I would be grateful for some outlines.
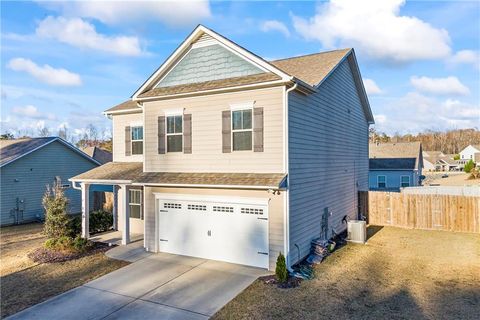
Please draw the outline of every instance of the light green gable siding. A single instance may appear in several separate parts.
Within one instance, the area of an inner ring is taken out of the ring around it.
[[[237,77],[263,73],[261,69],[248,62],[220,45],[211,45],[192,49],[167,75],[156,87],[165,87],[184,84],[193,83]]]
[[[52,184],[56,176],[60,176],[64,184],[70,183],[68,179],[76,175],[89,170],[97,166],[96,164],[65,146],[59,142],[54,142],[36,151],[5,166],[0,169],[1,181],[1,221],[1,225],[6,225],[14,223],[13,211],[16,206],[17,198],[24,201],[24,205],[23,222],[43,218],[42,198],[47,184]],[[65,193],[69,199],[69,209],[70,213],[77,213],[81,212],[81,196],[80,191],[72,188],[67,188]]]

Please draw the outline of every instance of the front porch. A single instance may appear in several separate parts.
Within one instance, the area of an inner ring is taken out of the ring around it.
[[[105,243],[112,245],[121,245],[122,237],[122,233],[123,232],[114,230],[115,231],[110,231],[98,234],[96,234],[89,239],[93,241]],[[144,235],[143,234],[135,233],[131,233],[130,236],[130,242],[132,242],[143,241],[144,237]]]

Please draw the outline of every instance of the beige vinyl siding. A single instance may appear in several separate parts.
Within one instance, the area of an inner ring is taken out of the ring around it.
[[[152,192],[198,195],[228,196],[233,197],[264,198],[269,198],[269,252],[270,270],[274,270],[277,257],[279,253],[284,251],[284,199],[285,193],[283,192],[279,195],[273,195],[267,191],[247,190],[210,189],[178,188],[171,188],[145,187],[146,194],[145,217],[146,226],[145,233],[145,246],[151,251],[155,251],[157,247],[155,237],[156,232],[155,213],[155,197]]]
[[[353,219],[357,218],[357,190],[368,190],[368,125],[355,87],[352,72],[346,59],[325,81],[314,95],[305,95],[295,92],[290,93],[289,100],[289,168],[290,250],[290,264],[294,263],[308,254],[310,249],[310,241],[320,235],[322,214],[327,207],[332,214],[329,218],[328,233],[332,236],[332,231],[341,232],[347,226],[340,221],[346,215]]]
[[[143,113],[131,113],[129,114],[120,114],[112,116],[113,140],[113,161],[118,162],[143,162],[143,155],[137,155],[125,156],[125,126],[139,125],[143,124]],[[145,134],[144,139],[145,141]]]
[[[261,89],[238,92],[208,95],[177,99],[163,100],[144,103],[145,121],[144,133],[146,141],[145,150],[145,171],[174,172],[238,172],[261,173],[274,173],[283,172],[283,87]],[[230,105],[248,102],[255,101],[255,107],[264,107],[264,152],[242,151],[237,151],[229,153],[222,153],[222,111],[230,109]],[[192,154],[176,153],[158,154],[158,116],[164,115],[165,109],[184,109],[184,114],[192,114]]]

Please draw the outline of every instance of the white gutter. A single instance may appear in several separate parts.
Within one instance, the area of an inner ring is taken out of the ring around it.
[[[284,248],[287,268],[291,271],[293,271],[290,266],[289,261],[290,260],[289,255],[290,248],[289,245],[289,185],[290,187],[289,180],[289,132],[288,123],[289,125],[288,116],[288,97],[289,93],[293,91],[297,88],[298,84],[296,82],[293,86],[285,91],[284,104],[285,104],[284,109],[285,114],[284,117],[285,124],[284,131],[284,149],[285,159],[284,157],[285,172],[287,175],[287,187],[285,195],[284,222]]]
[[[133,186],[143,186],[166,187],[172,187],[195,188],[210,188],[223,189],[227,188],[236,189],[244,189],[265,190],[280,190],[279,186],[262,186],[240,185],[219,185],[197,184],[179,184],[157,183],[144,183],[138,182],[130,184]]]

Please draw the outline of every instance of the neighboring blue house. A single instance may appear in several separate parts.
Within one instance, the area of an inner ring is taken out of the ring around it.
[[[56,181],[61,181],[66,195],[69,199],[69,213],[78,213],[82,212],[81,203],[81,191],[72,188],[69,178],[99,166],[99,162],[66,141],[58,137],[47,137],[43,138],[32,138],[13,140],[0,140],[0,153],[1,199],[0,226],[44,219],[44,210],[42,206],[42,198],[46,189],[46,185],[51,185]]]
[[[369,145],[369,189],[379,191],[400,191],[401,188],[421,185],[423,162],[421,142],[412,142],[410,143],[374,143]]]

